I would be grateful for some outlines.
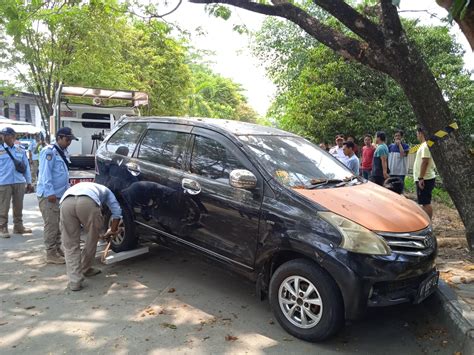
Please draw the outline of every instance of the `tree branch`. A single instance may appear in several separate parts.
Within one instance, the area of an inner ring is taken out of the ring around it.
[[[384,59],[384,55],[382,49],[370,47],[370,44],[364,43],[356,39],[347,36],[341,32],[336,30],[329,26],[324,24],[316,18],[310,15],[301,8],[286,2],[275,6],[257,3],[247,0],[190,0],[190,2],[204,4],[216,3],[227,4],[262,14],[281,17],[291,21],[297,25],[320,42],[333,50],[340,55],[347,59],[354,60],[386,73],[390,72],[391,68],[387,65],[388,61]]]
[[[384,40],[384,36],[379,26],[366,17],[342,0],[314,0],[314,3],[332,15],[353,32],[363,39],[370,43],[374,43],[383,48]]]

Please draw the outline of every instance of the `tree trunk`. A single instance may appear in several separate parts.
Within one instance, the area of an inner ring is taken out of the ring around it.
[[[467,9],[466,13],[462,20],[459,18],[453,18],[459,26],[461,30],[464,34],[470,45],[472,50],[474,51],[474,5],[471,3]],[[452,0],[437,0],[438,5],[444,8],[449,11],[454,1]]]
[[[438,171],[442,178],[445,187],[452,199],[466,228],[466,237],[470,250],[474,250],[474,157],[470,152],[461,135],[456,131],[437,142],[430,148]],[[418,121],[426,128],[430,135],[448,125],[454,121],[447,103],[443,97],[433,75],[417,51],[411,47],[409,58],[398,63],[398,72],[393,75],[403,89],[413,108]]]

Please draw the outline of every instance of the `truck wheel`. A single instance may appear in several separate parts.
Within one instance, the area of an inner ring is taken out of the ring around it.
[[[308,341],[315,342],[325,340],[339,330],[344,325],[344,309],[342,297],[336,284],[329,274],[313,262],[305,259],[295,259],[280,266],[274,273],[271,278],[269,295],[271,308],[277,320],[286,331],[296,337]]]
[[[119,226],[123,231],[118,234],[112,238],[111,248],[114,252],[118,252],[130,250],[135,249],[138,243],[138,238],[135,232],[135,225],[133,217],[129,209],[122,206],[122,219]],[[107,228],[109,227],[112,220],[111,215],[109,210],[104,219],[107,223]]]

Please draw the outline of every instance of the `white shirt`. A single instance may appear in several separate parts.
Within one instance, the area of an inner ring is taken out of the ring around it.
[[[340,147],[336,145],[337,146],[332,147],[329,152],[331,154],[335,157],[340,161],[345,164],[346,164],[348,157],[344,154],[343,149],[343,147]]]

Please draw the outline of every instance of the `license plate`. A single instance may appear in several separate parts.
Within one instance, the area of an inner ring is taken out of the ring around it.
[[[94,178],[70,178],[69,180],[70,186],[72,186],[80,182],[94,182]]]
[[[417,296],[415,300],[415,303],[419,303],[421,302],[434,292],[438,286],[439,274],[438,270],[436,272],[427,277],[426,279],[422,281],[418,289]]]

